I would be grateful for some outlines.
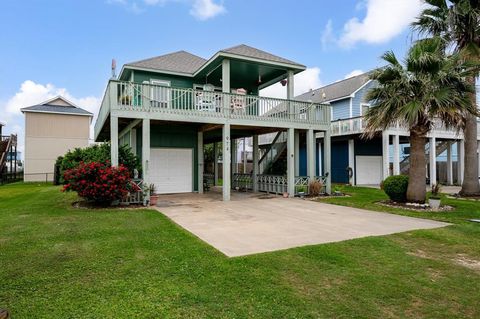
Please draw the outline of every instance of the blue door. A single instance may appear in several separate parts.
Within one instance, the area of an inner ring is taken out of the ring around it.
[[[348,163],[348,141],[341,141],[339,142],[333,142],[331,148],[331,164],[332,174],[331,178],[332,182],[337,183],[349,183],[348,170],[347,171]]]

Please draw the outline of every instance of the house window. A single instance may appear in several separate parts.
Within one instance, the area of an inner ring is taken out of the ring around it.
[[[361,115],[363,116],[368,112],[370,105],[368,104],[362,104],[361,107]]]

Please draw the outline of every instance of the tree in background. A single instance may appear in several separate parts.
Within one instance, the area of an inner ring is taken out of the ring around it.
[[[413,24],[413,27],[422,34],[434,36],[440,36],[445,42],[444,50],[454,49],[464,60],[476,65],[480,60],[480,0],[425,0],[427,7]],[[464,115],[465,119],[464,132],[465,158],[464,161],[464,178],[461,193],[463,195],[476,195],[480,193],[479,177],[477,151],[478,146],[477,137],[477,115],[467,112]],[[467,77],[471,85],[475,85],[475,80],[479,75],[478,70]],[[470,103],[476,107],[476,96],[474,91],[470,93]]]
[[[459,53],[448,56],[443,51],[444,43],[440,37],[417,41],[410,49],[403,65],[392,52],[385,53],[382,58],[389,64],[385,67],[377,70],[370,75],[371,79],[378,81],[378,86],[370,90],[367,95],[367,99],[373,103],[365,117],[367,123],[365,137],[373,137],[378,130],[383,130],[397,123],[406,126],[410,132],[410,161],[409,180],[406,197],[408,202],[424,203],[426,198],[426,157],[425,153],[426,135],[433,127],[435,119],[439,118],[443,121],[446,127],[460,129],[464,124],[465,114],[477,114],[476,109],[470,102],[469,95],[475,88],[463,78],[469,75],[466,71],[467,67],[463,62]]]

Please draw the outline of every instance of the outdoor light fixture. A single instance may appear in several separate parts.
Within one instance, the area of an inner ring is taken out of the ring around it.
[[[284,86],[287,84],[287,80],[285,79],[284,79],[280,81],[281,85]]]

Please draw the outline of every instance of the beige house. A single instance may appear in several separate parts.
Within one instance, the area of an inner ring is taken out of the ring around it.
[[[71,102],[60,96],[58,96],[40,104],[20,109],[25,115],[25,149],[24,153],[25,157],[24,176],[24,181],[52,181],[54,173],[54,164],[58,156],[65,154],[69,150],[78,147],[86,147],[89,143],[89,129],[93,114],[85,110],[78,107]]]

